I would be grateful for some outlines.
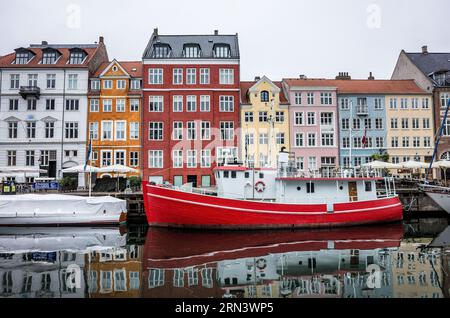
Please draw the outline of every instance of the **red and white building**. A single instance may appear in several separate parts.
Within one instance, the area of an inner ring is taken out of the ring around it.
[[[209,187],[215,184],[213,168],[226,157],[234,159],[240,157],[238,153],[239,104],[240,61],[238,39],[238,35],[219,35],[218,31],[210,35],[159,35],[156,28],[143,55],[143,98],[144,102],[142,118],[143,140],[143,180],[159,183],[167,181],[177,186],[187,183],[192,183],[198,187]]]

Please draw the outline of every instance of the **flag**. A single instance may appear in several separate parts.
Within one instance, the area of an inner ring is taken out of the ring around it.
[[[86,173],[86,169],[89,162],[92,150],[92,137],[91,139],[90,137],[88,150],[85,163],[84,170]]]
[[[366,127],[364,135],[362,139],[362,142],[363,148],[366,148],[367,138],[367,129]]]

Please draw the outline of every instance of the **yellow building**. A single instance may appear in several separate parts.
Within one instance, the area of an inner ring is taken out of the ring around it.
[[[433,153],[434,143],[434,131],[432,95],[424,93],[422,94],[406,95],[386,95],[387,140],[386,144],[391,163],[398,163],[405,162],[411,160],[425,162],[430,162]]]
[[[257,78],[252,82],[241,82],[241,151],[242,157],[245,163],[256,168],[266,167],[270,166],[275,167],[277,162],[277,155],[283,149],[289,152],[289,116],[288,107],[289,103],[283,91],[281,82],[273,82],[265,76],[261,78]]]

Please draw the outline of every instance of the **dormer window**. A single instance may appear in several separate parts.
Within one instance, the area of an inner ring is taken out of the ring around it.
[[[197,58],[201,57],[201,53],[200,46],[197,44],[188,44],[184,46],[183,54],[185,58]]]
[[[20,50],[16,50],[16,55],[15,64],[22,64],[20,65],[26,64],[29,62],[31,55],[29,51],[25,49],[18,49]]]
[[[82,64],[86,54],[82,49],[78,49],[76,48],[71,50],[70,55],[69,64]]]
[[[155,58],[165,58],[169,57],[171,50],[170,46],[166,44],[156,44],[154,45],[153,56]]]
[[[444,86],[449,85],[450,81],[450,72],[446,71],[441,71],[433,74],[433,78],[439,86]]]
[[[226,44],[216,44],[214,48],[214,56],[217,58],[229,58],[231,57],[231,53],[230,46]]]
[[[269,92],[267,91],[262,91],[261,94],[261,102],[269,102]]]
[[[56,60],[57,60],[58,56],[57,52],[53,50],[48,50],[50,51],[44,51],[43,54],[42,60],[42,64],[55,64]]]

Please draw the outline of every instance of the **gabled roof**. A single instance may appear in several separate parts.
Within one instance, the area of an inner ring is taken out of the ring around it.
[[[27,65],[17,65],[12,63],[15,61],[16,53],[10,53],[0,58],[0,68],[76,68],[81,68],[88,67],[93,58],[103,43],[99,44],[53,44],[37,45],[33,44],[26,48],[25,49],[32,53],[34,56]],[[43,52],[49,49],[49,48],[54,49],[61,53],[61,57],[56,62],[55,64],[41,64]],[[82,64],[68,64],[70,57],[70,52],[75,49],[82,49],[87,55]],[[21,50],[24,48],[18,48]]]
[[[357,80],[359,79],[351,80],[316,79],[284,79],[284,82],[290,87],[329,87],[336,88],[338,93],[343,94],[429,94],[423,90],[416,84],[414,80]]]
[[[214,58],[213,51],[214,46],[222,44],[229,45],[231,52],[231,59],[239,59],[240,55],[239,53],[238,36],[237,35],[221,35],[217,34],[205,35],[160,35],[156,33],[153,33],[145,51],[144,50],[143,59],[153,59],[153,49],[155,44],[166,44],[170,46],[171,50],[171,55],[167,58],[183,58],[183,50],[185,44],[198,44],[202,52],[201,58]]]
[[[424,74],[424,75],[429,76],[430,74],[444,70],[449,71],[450,69],[450,53],[410,53],[404,52],[408,57]]]
[[[114,60],[111,62],[106,62],[102,63],[98,69],[95,72],[92,77],[96,78],[100,77],[102,73],[103,73],[111,66],[115,63],[116,63],[132,78],[141,78],[142,76],[142,62],[140,61],[120,61]]]
[[[264,79],[264,77],[259,81],[244,81],[240,82],[241,105],[242,104],[250,104],[249,94],[249,90],[259,82]],[[273,82],[269,80],[273,84],[280,89],[279,95],[280,97],[280,104],[284,105],[289,104],[289,102],[284,93],[283,87],[282,86],[282,82],[278,81],[279,82]]]

